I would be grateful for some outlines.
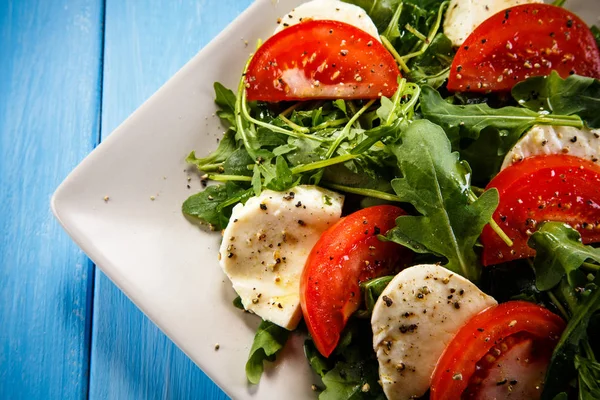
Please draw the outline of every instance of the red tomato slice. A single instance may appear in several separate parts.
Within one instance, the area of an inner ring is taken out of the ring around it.
[[[511,301],[486,309],[471,319],[458,332],[447,347],[439,360],[432,376],[431,400],[440,400],[508,398],[508,390],[513,391],[509,398],[517,400],[534,400],[541,395],[541,390],[535,387],[542,384],[552,351],[565,327],[565,323],[560,317],[537,305],[521,301]],[[503,395],[494,397],[499,391],[503,391]]]
[[[344,218],[324,232],[313,248],[306,262],[301,281],[300,292],[302,310],[309,331],[319,352],[327,358],[335,348],[339,340],[341,332],[351,314],[357,310],[361,301],[360,282],[397,272],[398,261],[406,262],[410,260],[412,254],[405,248],[392,242],[382,242],[377,237],[378,233],[384,234],[395,225],[396,218],[406,213],[396,206],[383,205],[363,209]]]
[[[337,21],[321,20],[312,20],[289,27],[268,39],[258,50],[251,60],[246,75],[247,100],[259,100],[273,102],[293,100],[326,99],[370,99],[382,96],[391,97],[395,92],[398,85],[397,80],[400,73],[395,60],[379,41],[365,32],[351,25]]]
[[[593,35],[585,23],[575,15],[563,8],[544,4],[526,4],[513,7],[495,14],[478,26],[459,49],[453,61],[447,87],[451,91],[468,91],[475,92],[508,91],[518,82],[532,76],[545,76],[555,69],[563,79],[571,74],[600,78],[600,54]]]
[[[600,242],[600,166],[590,161],[578,157],[560,154],[561,155],[542,155],[530,157],[503,170],[488,184],[487,189],[494,187],[499,191],[500,202],[493,218],[514,243],[512,247],[508,247],[488,225],[484,229],[481,236],[483,247],[483,265],[487,266],[516,259],[533,256],[536,252],[527,245],[527,240],[538,224],[547,221],[566,222],[581,233],[584,243]]]

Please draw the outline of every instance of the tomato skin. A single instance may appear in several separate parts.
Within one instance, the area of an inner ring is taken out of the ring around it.
[[[600,53],[592,33],[585,23],[578,17],[564,8],[542,4],[523,4],[497,13],[478,26],[459,49],[453,61],[447,87],[451,91],[466,91],[484,93],[495,91],[508,91],[517,83],[531,76],[547,76],[553,70],[557,71],[561,77],[565,78],[572,74],[600,78]]]
[[[406,213],[397,206],[383,205],[363,209],[343,218],[324,233],[313,248],[306,262],[301,280],[300,293],[302,310],[308,329],[319,352],[327,358],[335,348],[349,316],[358,309],[361,299],[360,282],[396,272],[398,261],[409,262],[412,253],[407,249],[393,242],[382,242],[376,237],[379,233],[384,234],[395,225],[396,218]]]
[[[431,400],[458,400],[468,387],[470,378],[476,371],[476,363],[484,357],[492,347],[508,337],[525,331],[530,337],[543,342],[552,348],[556,345],[566,325],[562,319],[548,310],[532,303],[521,301],[509,301],[489,308],[476,315],[457,333],[445,350],[439,360],[432,376]]]
[[[494,187],[499,191],[500,201],[493,218],[514,243],[512,247],[508,247],[496,233],[487,224],[480,237],[483,245],[482,261],[484,266],[492,265],[521,258],[534,256],[535,251],[526,245],[531,232],[535,231],[537,224],[547,221],[555,221],[567,223],[580,232],[584,243],[600,242],[600,166],[590,161],[574,156],[560,155],[541,155],[527,158],[502,170],[488,185],[486,189]]]
[[[295,100],[326,99],[373,99],[382,96],[391,97],[397,89],[400,72],[394,59],[381,43],[367,33],[351,25],[337,21],[323,20],[312,20],[289,27],[268,39],[257,51],[250,62],[246,75],[247,98],[251,101],[256,100],[271,102]]]

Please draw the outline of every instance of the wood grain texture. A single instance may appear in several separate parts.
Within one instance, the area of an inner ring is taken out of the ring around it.
[[[103,139],[152,94],[245,8],[250,4],[252,0],[155,0],[135,1],[107,0],[106,4],[102,134]],[[95,289],[90,389],[90,399],[226,399],[225,395],[150,321],[98,270]]]
[[[51,195],[61,181],[94,146],[98,137],[99,121],[103,2],[99,0],[4,0],[0,5],[0,399],[78,399],[86,397],[88,386],[89,337],[93,266],[52,217],[49,207]]]

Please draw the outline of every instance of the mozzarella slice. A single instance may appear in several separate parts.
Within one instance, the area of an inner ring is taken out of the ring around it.
[[[278,26],[273,34],[275,34],[290,26],[294,25],[307,20],[332,20],[346,23],[354,26],[368,33],[380,41],[378,30],[372,20],[363,9],[355,5],[336,0],[312,0],[297,7],[281,18],[278,22]]]
[[[261,317],[289,330],[295,329],[301,318],[301,313],[299,293],[300,279],[306,260],[312,248],[324,231],[340,219],[344,196],[313,186],[298,186],[287,192],[263,191],[260,196],[250,198],[244,205],[239,204],[234,207],[229,223],[224,232],[219,254],[220,265],[231,281],[246,310],[250,310]]]
[[[543,3],[543,0],[451,0],[448,8],[446,12],[443,27],[444,32],[452,42],[454,46],[460,46],[475,29],[484,21],[493,15],[503,10],[520,4],[537,3]]]
[[[545,154],[568,154],[592,161],[597,163],[600,158],[600,129],[593,130],[587,129],[578,129],[573,127],[555,126],[538,126],[536,125],[529,130],[506,155],[502,165],[501,170],[528,157]]]
[[[385,394],[389,400],[406,400],[422,396],[430,386],[432,373],[440,356],[455,334],[468,320],[481,311],[497,303],[494,299],[481,291],[470,281],[440,266],[434,265],[418,265],[403,270],[391,281],[375,304],[371,321],[373,333],[373,344],[379,364],[379,375]]]

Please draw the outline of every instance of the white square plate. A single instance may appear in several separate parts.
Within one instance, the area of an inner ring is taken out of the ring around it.
[[[257,39],[269,37],[276,25],[276,20],[303,0],[258,0],[199,53],[83,161],[58,188],[52,200],[52,208],[57,218],[74,240],[116,285],[231,397],[238,399],[258,398],[263,399],[310,399],[316,397],[310,388],[315,379],[302,354],[302,337],[294,335],[276,364],[266,371],[259,386],[247,385],[244,367],[259,319],[243,313],[231,305],[235,294],[218,264],[217,255],[220,237],[217,233],[204,231],[181,215],[181,204],[191,194],[200,189],[198,178],[192,181],[194,191],[187,188],[188,167],[183,159],[194,148],[199,155],[207,154],[216,147],[216,139],[223,133],[215,113],[213,82],[218,81],[231,88],[236,87],[241,71]],[[598,23],[600,4],[595,0],[571,0],[567,4],[590,23]],[[215,351],[215,343],[220,343],[220,351]],[[240,37],[250,43],[246,47]]]

